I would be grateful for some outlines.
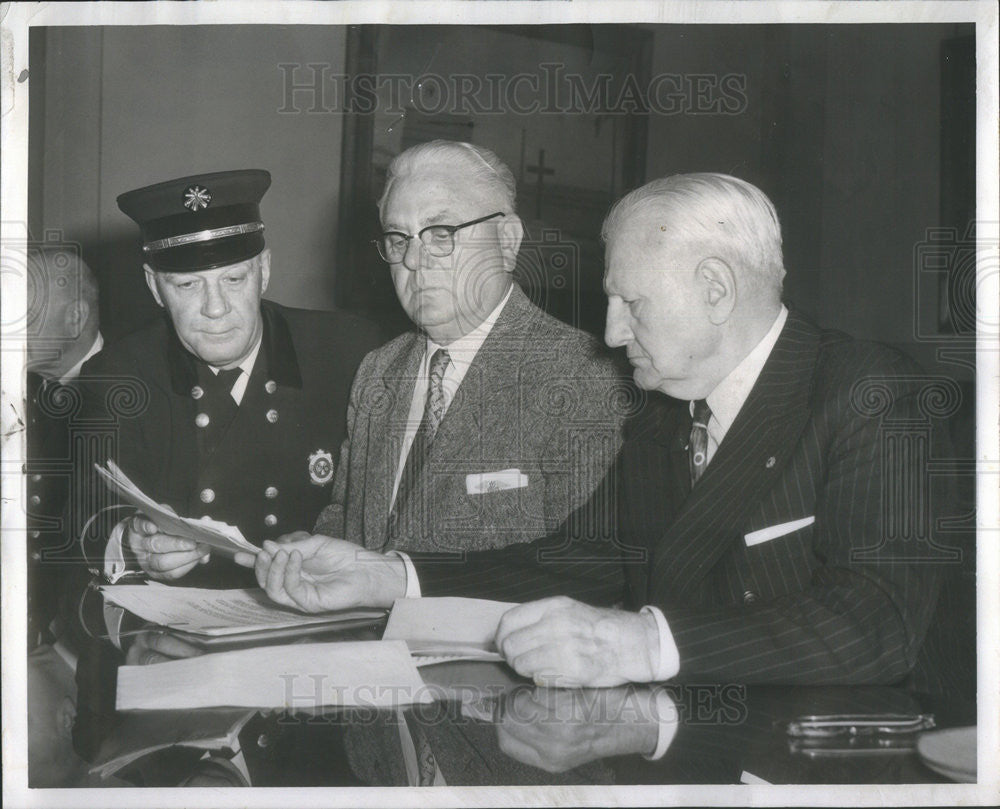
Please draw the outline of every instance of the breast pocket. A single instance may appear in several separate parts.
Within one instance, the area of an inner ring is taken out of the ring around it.
[[[744,534],[737,554],[735,594],[746,605],[802,590],[808,586],[813,572],[819,564],[813,549],[815,519],[810,516],[771,525]]]

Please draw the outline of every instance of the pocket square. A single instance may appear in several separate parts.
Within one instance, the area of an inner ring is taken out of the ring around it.
[[[815,522],[815,516],[810,516],[801,519],[774,525],[748,533],[744,537],[747,548],[766,542],[776,539],[800,529],[809,526]]]
[[[514,468],[492,472],[474,473],[466,476],[466,488],[467,494],[474,495],[526,487],[528,483],[528,476]]]

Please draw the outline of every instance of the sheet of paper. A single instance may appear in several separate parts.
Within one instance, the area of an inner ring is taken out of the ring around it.
[[[501,616],[517,604],[476,599],[447,597],[399,599],[395,601],[383,638],[387,640],[405,640],[413,653],[434,656],[459,656],[465,659],[500,659],[494,644],[494,638]]]
[[[194,709],[225,706],[282,709],[292,711],[320,706],[391,707],[433,701],[432,691],[424,685],[404,642],[365,641],[340,643],[297,644],[217,653],[145,666],[121,666],[118,671],[116,708],[120,710]]]
[[[260,549],[248,542],[237,527],[207,518],[194,519],[182,517],[157,503],[142,492],[110,458],[107,462],[107,470],[96,464],[95,469],[109,488],[121,498],[141,511],[165,533],[200,542],[229,555],[239,551],[256,554]]]
[[[311,614],[306,614],[274,604],[261,588],[220,590],[180,587],[151,583],[135,585],[110,585],[100,588],[106,600],[118,605],[147,621],[191,633],[209,636],[220,636],[255,631],[326,623],[353,622],[360,620],[377,620],[385,614],[383,609],[360,609]]]

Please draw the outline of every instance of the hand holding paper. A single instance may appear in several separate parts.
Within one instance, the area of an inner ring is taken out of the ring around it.
[[[168,506],[159,504],[143,493],[113,461],[107,460],[107,470],[95,464],[95,469],[111,491],[136,508],[145,517],[146,525],[139,525],[137,520],[130,526],[136,535],[134,549],[145,552],[151,568],[146,571],[158,578],[177,578],[190,570],[207,553],[203,547],[194,559],[190,556],[150,559],[148,554],[196,553],[198,544],[229,555],[237,553],[256,554],[258,549],[248,542],[237,527],[206,518],[196,519],[181,517]],[[161,537],[156,541],[143,540],[142,536]],[[151,533],[148,529],[150,524],[157,529]],[[177,540],[188,541],[181,544]]]
[[[208,546],[160,531],[156,524],[142,515],[137,515],[129,520],[126,529],[127,542],[142,569],[153,579],[169,581],[182,577],[197,565],[207,563],[210,557]]]
[[[320,535],[309,535],[305,531],[283,536],[277,543],[267,540],[254,561],[255,574],[259,584],[276,603],[310,612],[345,609],[353,607],[389,607],[406,593],[406,572],[402,560],[396,557],[369,551],[353,543]],[[237,563],[249,566],[250,559],[241,553],[236,558]]]

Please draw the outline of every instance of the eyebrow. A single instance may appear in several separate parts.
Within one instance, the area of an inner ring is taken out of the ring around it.
[[[420,220],[423,224],[421,228],[434,225],[439,224],[455,217],[451,210],[446,208],[438,211],[430,216],[424,217]],[[403,226],[390,222],[383,226],[385,232],[403,232]]]

